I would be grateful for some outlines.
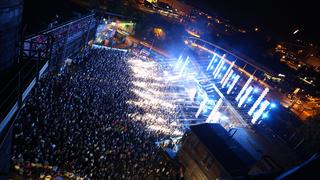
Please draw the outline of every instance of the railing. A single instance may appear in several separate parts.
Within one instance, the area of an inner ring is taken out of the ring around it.
[[[57,65],[61,59],[63,59],[68,55],[67,48],[74,35],[80,32],[84,35],[85,39],[83,39],[85,45],[88,40],[89,33],[96,27],[95,14],[91,12],[91,14],[73,20],[60,25],[51,29],[48,29],[28,37],[20,44],[19,60],[14,70],[8,73],[10,74],[14,74],[12,78],[6,82],[1,82],[3,87],[0,90],[0,143],[5,135],[11,120],[22,105],[22,103],[28,95],[35,84],[48,69],[51,66]]]
[[[95,29],[96,25],[95,14],[91,13],[89,15],[67,22],[52,29],[48,29],[37,34],[28,37],[21,43],[20,47],[18,62],[14,69],[8,73],[14,76],[5,82],[0,82],[1,87],[0,92],[0,178],[9,176],[8,175],[10,165],[12,140],[13,126],[15,117],[23,105],[23,101],[25,100],[32,89],[42,76],[48,72],[50,67],[55,66],[57,62],[62,60],[74,52],[67,52],[67,48],[73,43],[74,38],[82,38],[83,43],[81,45],[85,46]],[[77,36],[80,34],[81,37]]]

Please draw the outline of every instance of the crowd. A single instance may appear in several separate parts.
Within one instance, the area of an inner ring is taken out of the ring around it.
[[[26,176],[43,175],[47,173],[53,176],[61,176],[62,172],[69,172],[85,179],[178,179],[179,171],[176,166],[164,159],[159,148],[155,143],[161,139],[168,138],[170,133],[179,134],[174,121],[177,115],[175,111],[176,107],[161,99],[153,100],[149,97],[160,98],[166,95],[159,92],[167,87],[156,78],[154,79],[145,74],[144,67],[138,66],[135,61],[128,61],[135,58],[131,53],[113,50],[91,49],[86,60],[79,63],[70,72],[59,74],[48,74],[40,80],[25,103],[17,119],[14,130],[13,161],[15,167],[19,167],[20,173]],[[49,173],[30,168],[31,163],[39,164],[52,167]],[[158,73],[152,70],[161,71],[154,64],[147,73]]]

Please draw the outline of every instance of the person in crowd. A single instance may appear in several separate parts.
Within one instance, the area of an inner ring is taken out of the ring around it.
[[[179,169],[174,166],[163,158],[155,142],[171,136],[162,131],[161,128],[173,132],[177,129],[171,125],[176,118],[175,108],[163,107],[159,108],[150,105],[143,108],[128,102],[138,101],[147,105],[152,100],[142,99],[130,90],[134,87],[133,82],[137,80],[127,60],[132,58],[132,54],[115,50],[95,49],[85,50],[85,55],[77,56],[74,62],[77,67],[66,73],[56,74],[50,73],[43,77],[35,87],[20,113],[15,124],[14,133],[13,158],[14,164],[20,167],[20,173],[30,177],[38,174],[42,177],[49,176],[62,180],[65,171],[86,179],[109,179],[113,180],[124,179],[175,179],[179,174]],[[146,79],[144,83],[152,85],[156,80]],[[161,127],[159,131],[147,128],[153,126]],[[169,87],[153,87],[159,91]],[[161,71],[159,67],[154,67],[155,73]],[[159,121],[160,116],[165,121]],[[149,118],[152,116],[157,118]]]

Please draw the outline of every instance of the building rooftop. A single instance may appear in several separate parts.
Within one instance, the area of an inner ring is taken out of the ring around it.
[[[212,154],[219,162],[230,174],[234,176],[241,175],[245,175],[249,172],[250,167],[254,165],[256,161],[252,156],[241,147],[241,145],[231,138],[228,132],[219,124],[210,124],[206,123],[204,124],[196,125],[190,127],[192,131],[199,139],[202,143]]]

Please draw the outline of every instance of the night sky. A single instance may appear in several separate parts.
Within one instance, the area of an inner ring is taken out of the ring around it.
[[[277,36],[284,39],[292,38],[292,32],[296,29],[300,29],[300,31],[296,36],[300,39],[320,45],[320,15],[317,8],[317,1],[308,0],[298,1],[298,2],[286,0],[206,0],[183,0],[197,7],[229,19],[230,19],[233,24],[253,28],[256,24],[269,34]],[[25,0],[24,18],[28,24],[47,24],[48,19],[50,20],[54,17],[55,13],[62,15],[66,14],[70,14],[73,8],[69,0]]]
[[[307,0],[300,1],[278,0],[202,0],[190,0],[188,1],[199,7],[228,18],[234,23],[246,26],[253,26],[255,25],[262,26],[264,30],[284,38],[288,38],[288,35],[296,29],[300,29],[300,33],[297,34],[300,39],[309,41],[320,45],[320,20],[319,7],[317,10],[317,1]]]

